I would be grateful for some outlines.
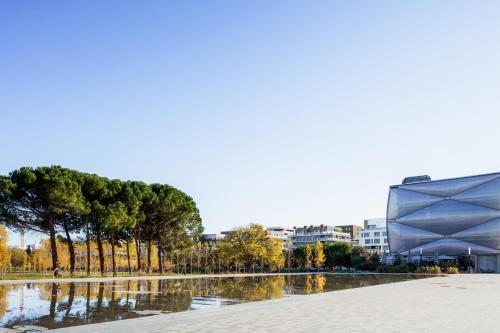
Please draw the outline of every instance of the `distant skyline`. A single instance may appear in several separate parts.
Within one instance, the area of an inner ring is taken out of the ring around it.
[[[251,223],[292,226],[311,224],[362,224],[365,218],[384,217],[389,185],[399,184],[404,177],[425,174],[437,179],[500,171],[499,137],[500,110],[499,93],[500,85],[500,3],[495,1],[344,2],[336,1],[205,1],[90,1],[70,2],[4,1],[0,3],[0,109],[3,149],[0,159],[0,175],[22,166],[60,165],[108,177],[172,184],[192,196],[199,206],[206,232],[213,233]]]

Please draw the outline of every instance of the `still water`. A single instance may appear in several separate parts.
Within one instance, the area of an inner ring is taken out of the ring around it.
[[[157,314],[191,310],[228,305],[232,304],[323,292],[395,282],[418,278],[410,275],[282,275],[268,276],[159,280],[141,280],[98,282],[39,283],[12,285],[0,285],[0,327],[9,327],[24,325],[34,325],[49,328],[56,328],[132,318]]]

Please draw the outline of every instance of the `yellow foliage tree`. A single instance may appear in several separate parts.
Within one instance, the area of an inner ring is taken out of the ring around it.
[[[305,266],[308,271],[309,271],[312,266],[313,256],[312,246],[310,245],[306,245],[305,250]]]
[[[51,257],[50,242],[47,240],[42,242],[40,246],[33,252],[33,267],[34,267],[36,271],[46,271],[50,269],[52,264]]]
[[[283,245],[281,241],[271,238],[262,225],[256,224],[251,224],[247,227],[239,228],[229,232],[219,246],[221,259],[225,262],[233,264],[238,272],[241,266],[245,266],[250,269],[254,270],[256,266],[260,264],[261,269],[265,266],[272,268],[282,268],[284,264]]]
[[[8,238],[6,229],[2,226],[0,224],[0,272],[5,270],[8,266],[10,262],[10,258],[7,244]]]
[[[26,253],[23,249],[17,248],[9,248],[10,262],[10,266],[13,271],[24,270],[25,266],[27,262],[27,257]]]
[[[315,245],[315,257],[314,259],[315,265],[319,272],[320,268],[324,265],[326,258],[323,249],[323,243],[318,240]]]
[[[266,262],[272,270],[276,268],[283,269],[285,262],[284,253],[284,247],[282,241],[278,239],[274,238],[267,238],[265,243],[266,251]]]

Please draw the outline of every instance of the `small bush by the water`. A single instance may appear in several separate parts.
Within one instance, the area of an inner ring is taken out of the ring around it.
[[[458,267],[454,267],[450,266],[451,267],[447,267],[446,272],[448,274],[458,274],[459,272],[459,271]]]
[[[416,271],[417,273],[430,274],[442,274],[442,271],[440,266],[434,265],[435,266],[430,266],[418,267]]]

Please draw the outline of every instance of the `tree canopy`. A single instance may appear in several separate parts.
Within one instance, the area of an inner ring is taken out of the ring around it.
[[[159,184],[148,185],[141,182],[110,179],[57,166],[32,168],[26,166],[13,171],[7,176],[0,176],[0,223],[15,230],[29,230],[45,234],[49,237],[51,248],[52,270],[59,266],[56,238],[60,235],[68,245],[72,272],[74,267],[75,257],[72,236],[86,233],[86,242],[96,241],[99,249],[99,259],[102,273],[104,265],[104,250],[102,244],[104,239],[111,244],[113,268],[115,273],[115,247],[123,243],[128,244],[133,239],[139,253],[142,244],[146,246],[148,253],[148,267],[150,266],[151,246],[156,243],[159,256],[165,251],[188,245],[203,232],[201,217],[193,199],[183,192],[169,185]],[[142,269],[140,262],[137,268]]]
[[[284,264],[283,245],[281,241],[271,237],[261,224],[251,224],[247,227],[238,228],[227,233],[220,246],[221,257],[228,263],[234,266],[238,271],[240,267],[245,267],[253,270],[257,267],[282,268]]]

